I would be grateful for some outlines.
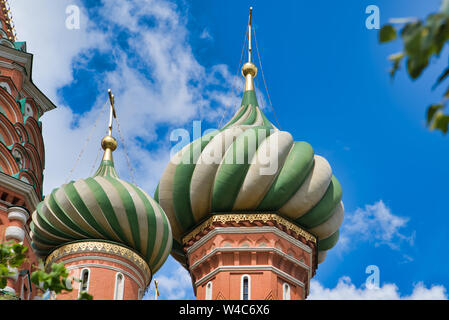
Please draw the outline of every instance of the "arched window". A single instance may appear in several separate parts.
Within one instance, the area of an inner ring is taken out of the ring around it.
[[[89,269],[82,269],[80,279],[81,281],[79,289],[79,294],[80,296],[81,292],[88,292],[89,288],[89,286],[90,274]]]
[[[250,280],[250,276],[248,275],[243,275],[241,279],[241,300],[249,300],[251,299],[250,294],[250,285],[251,287]]]
[[[291,300],[290,289],[290,285],[288,283],[284,283],[283,286],[283,300]]]
[[[123,300],[124,292],[124,281],[125,281],[124,277],[122,273],[117,273],[116,276],[115,288],[114,295],[114,300]]]
[[[211,281],[207,283],[206,288],[205,300],[212,300],[212,283]]]

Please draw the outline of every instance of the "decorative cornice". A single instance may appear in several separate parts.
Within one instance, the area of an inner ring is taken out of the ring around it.
[[[69,243],[58,248],[51,253],[46,259],[45,266],[47,267],[59,259],[69,255],[80,253],[90,253],[95,252],[112,254],[126,259],[138,266],[149,279],[151,279],[152,275],[151,269],[142,257],[132,250],[123,246],[104,241],[81,241],[79,242]]]
[[[305,287],[305,284],[301,281],[295,278],[283,271],[275,267],[270,265],[255,266],[249,265],[251,266],[222,266],[218,267],[211,272],[195,282],[195,286],[197,287],[201,285],[221,271],[241,272],[256,271],[271,271],[289,280],[299,286],[303,288]]]
[[[26,77],[24,78],[23,89],[25,90],[35,99],[42,114],[46,112],[56,108],[52,101],[41,92],[39,88],[36,87],[32,81],[31,77],[32,69],[33,55],[29,53],[22,52],[15,49],[4,46],[0,46],[0,57],[8,59],[13,61],[19,64],[24,65],[25,73]]]
[[[310,254],[314,251],[312,248],[291,236],[280,230],[276,227],[272,226],[262,226],[260,227],[217,227],[212,230],[202,237],[192,245],[188,247],[186,253],[189,254],[197,249],[213,237],[218,234],[242,234],[267,233],[273,233],[289,242],[290,242],[304,250],[306,252]]]
[[[310,274],[311,267],[301,261],[287,254],[276,248],[270,247],[224,247],[222,248],[216,248],[201,258],[190,266],[190,272],[196,268],[205,261],[206,261],[219,252],[272,252],[276,254],[285,259],[290,261],[299,267],[303,268]]]
[[[270,221],[275,223],[284,227],[288,230],[290,230],[303,237],[308,241],[315,243],[317,242],[316,237],[295,224],[280,216],[274,213],[256,213],[252,214],[242,213],[234,214],[216,214],[211,217],[202,223],[193,230],[183,237],[182,241],[184,245],[185,245],[206,229],[216,224],[235,223],[247,222],[252,223],[256,221],[262,222],[265,224]]]
[[[26,208],[33,212],[36,207],[40,201],[33,186],[29,184],[8,175],[4,173],[0,173],[0,185],[6,188],[23,195],[25,199],[25,203],[30,207]]]

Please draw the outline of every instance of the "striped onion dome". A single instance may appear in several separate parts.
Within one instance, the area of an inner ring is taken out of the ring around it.
[[[172,227],[174,240],[172,254],[180,263],[185,264],[185,259],[182,247],[182,237],[209,216],[215,213],[250,212],[275,212],[288,219],[318,237],[318,257],[319,263],[323,262],[327,251],[336,245],[339,237],[339,228],[343,221],[344,211],[341,186],[333,174],[329,164],[323,157],[314,154],[313,148],[306,142],[294,142],[290,133],[278,130],[271,124],[258,106],[252,78],[245,74],[245,68],[243,72],[246,79],[245,90],[240,108],[231,120],[221,129],[207,135],[191,143],[175,154],[165,169],[156,191],[155,198],[167,214]],[[277,170],[263,175],[261,169],[269,167],[260,159],[267,153],[269,163],[277,162]],[[249,148],[248,137],[256,135],[256,148]],[[241,163],[235,161],[239,156],[254,160]],[[260,137],[254,132],[267,131],[266,137]],[[274,152],[269,152],[273,142],[278,144]],[[256,71],[252,74],[253,78],[258,70],[251,64]]]
[[[92,177],[71,182],[53,190],[37,207],[33,213],[31,226],[32,234],[32,246],[40,256],[48,256],[55,248],[67,243],[82,240],[104,240],[118,243],[131,248],[142,256],[148,264],[153,274],[162,266],[171,251],[172,241],[171,226],[164,212],[155,200],[138,187],[119,178],[115,169],[112,157],[112,152],[116,146],[116,140],[108,135],[102,142],[105,152],[101,165]],[[104,143],[107,137],[113,146],[108,148]]]

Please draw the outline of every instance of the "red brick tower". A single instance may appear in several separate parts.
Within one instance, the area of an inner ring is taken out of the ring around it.
[[[187,257],[188,265],[198,300],[303,300],[308,296],[310,279],[314,276],[317,265],[317,253],[316,238],[308,232],[277,215],[278,214],[234,214],[214,215],[189,234],[184,239],[184,246]]]
[[[172,157],[162,176],[155,196],[166,213],[172,226],[174,240],[172,254],[190,273],[197,299],[250,300],[255,299],[298,300],[307,299],[310,282],[319,264],[325,260],[326,254],[338,241],[340,227],[344,217],[341,186],[333,174],[329,163],[322,157],[315,154],[311,145],[303,141],[295,141],[289,132],[280,130],[269,121],[259,106],[254,82],[258,69],[251,61],[251,12],[248,27],[248,61],[242,68],[245,84],[241,107],[224,127],[192,142]]]
[[[30,248],[28,261],[9,278],[7,286],[1,294],[8,293],[14,297],[27,300],[33,299],[37,292],[29,279],[32,264],[37,261],[31,248],[30,229],[30,212],[34,211],[36,206],[42,199],[43,172],[45,164],[44,144],[42,137],[42,125],[39,119],[46,112],[55,108],[54,104],[34,85],[31,78],[33,55],[26,52],[26,43],[17,41],[9,12],[9,8],[6,0],[0,0],[0,148],[0,242],[12,240],[19,242]]]

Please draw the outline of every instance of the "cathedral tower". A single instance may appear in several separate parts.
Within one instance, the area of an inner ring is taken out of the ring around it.
[[[241,107],[224,127],[189,144],[176,154],[168,164],[161,178],[155,197],[168,216],[172,227],[174,240],[172,254],[190,273],[197,299],[249,300],[254,299],[306,299],[309,292],[310,279],[315,275],[318,264],[324,261],[326,254],[338,241],[339,229],[344,217],[341,186],[333,174],[329,163],[322,157],[315,155],[313,148],[306,142],[295,142],[290,133],[277,129],[267,118],[259,107],[253,80],[257,75],[257,68],[251,61],[252,18],[250,13],[248,29],[248,61],[242,68],[245,85]]]
[[[113,154],[117,147],[117,141],[112,136],[112,124],[116,114],[114,106],[114,96],[109,92],[111,107],[108,135],[100,142],[105,153],[95,176],[67,183],[48,194],[33,213],[31,225],[33,248],[39,256],[45,258],[47,270],[54,263],[63,263],[69,272],[69,277],[80,279],[81,283],[75,283],[73,292],[57,295],[57,300],[77,299],[83,291],[93,296],[94,300],[134,300],[141,299],[153,276],[163,264],[171,251],[172,241],[171,227],[165,214],[156,201],[137,186],[120,179],[114,167]]]
[[[6,0],[0,0],[0,242],[9,241],[23,242],[25,246],[30,247],[31,243],[30,234],[30,213],[34,211],[37,205],[42,199],[43,172],[45,165],[45,158],[44,145],[42,137],[42,124],[39,120],[44,113],[55,108],[54,104],[36,87],[31,78],[33,61],[33,55],[27,52],[26,43],[17,41],[12,23],[8,5]],[[25,300],[32,299],[37,293],[29,278],[32,264],[37,262],[33,252],[29,249],[27,262],[11,276],[3,293],[7,293]]]

